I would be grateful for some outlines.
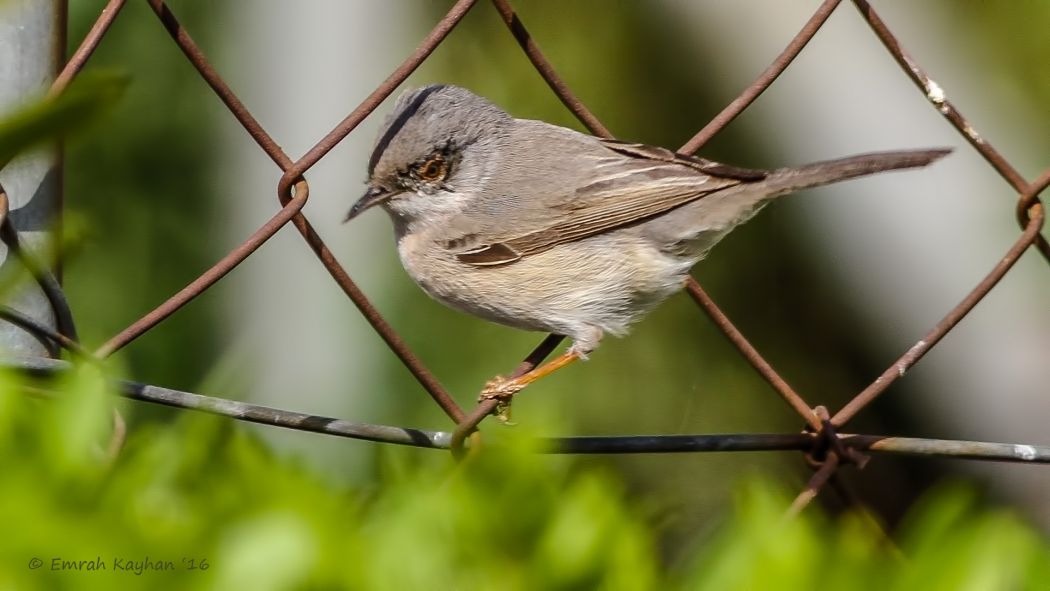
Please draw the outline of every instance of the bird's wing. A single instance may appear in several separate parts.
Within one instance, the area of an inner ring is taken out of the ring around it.
[[[589,183],[574,190],[567,189],[543,198],[546,216],[544,222],[536,227],[515,227],[514,232],[477,232],[454,239],[447,245],[459,261],[475,266],[498,266],[512,263],[524,257],[542,252],[561,244],[575,241],[647,220],[712,193],[746,182],[765,179],[766,171],[743,169],[673,152],[664,148],[610,140],[600,140],[604,153],[597,160]]]

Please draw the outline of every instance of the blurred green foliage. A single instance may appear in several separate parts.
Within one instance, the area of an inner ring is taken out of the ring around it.
[[[0,163],[6,163],[18,153],[47,140],[57,138],[78,130],[93,122],[106,111],[112,108],[123,93],[128,82],[125,76],[112,72],[91,72],[77,79],[61,94],[49,99],[31,101],[14,113],[5,114],[0,121]]]
[[[848,514],[832,522],[810,509],[799,519],[785,519],[786,497],[755,481],[739,489],[735,512],[711,532],[695,534],[678,559],[668,563],[657,549],[658,530],[646,514],[630,504],[616,479],[602,470],[571,470],[573,459],[533,453],[524,434],[487,447],[461,465],[434,451],[423,463],[388,448],[372,486],[356,489],[338,487],[303,468],[299,460],[276,455],[241,426],[225,419],[187,412],[173,426],[136,430],[115,459],[104,451],[112,429],[112,411],[125,403],[110,393],[100,371],[89,366],[43,384],[0,374],[0,518],[8,534],[0,538],[0,589],[421,589],[918,589],[1045,589],[1050,582],[1050,545],[1007,511],[978,509],[974,498],[963,490],[945,490],[923,503],[901,529],[899,550],[884,539],[868,514]]]

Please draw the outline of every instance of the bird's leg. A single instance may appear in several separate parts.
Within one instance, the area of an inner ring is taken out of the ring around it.
[[[533,382],[554,372],[582,358],[573,348],[569,350],[550,361],[524,374],[514,378],[509,378],[502,376],[497,376],[486,383],[479,397],[479,401],[490,400],[496,400],[498,403],[495,414],[504,423],[509,422],[510,414],[510,402],[514,395]]]

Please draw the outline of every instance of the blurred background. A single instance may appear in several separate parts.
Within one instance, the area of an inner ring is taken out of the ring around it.
[[[861,389],[925,333],[987,273],[1017,237],[1013,193],[914,88],[851,6],[842,6],[779,81],[700,153],[706,157],[752,167],[777,167],[872,150],[951,145],[957,152],[928,170],[882,176],[792,195],[728,237],[693,273],[760,351],[809,402],[835,408]],[[89,66],[122,70],[132,78],[129,91],[105,125],[67,146],[66,200],[74,247],[66,263],[66,286],[84,341],[94,347],[183,287],[276,212],[279,173],[194,72],[144,3],[129,3]],[[145,382],[352,420],[445,430],[449,423],[331,280],[290,225],[211,290],[119,354],[130,376]],[[619,138],[678,147],[753,80],[799,29],[818,3],[633,1],[518,2],[521,19],[573,90]],[[418,2],[235,0],[218,5],[174,1],[173,9],[255,116],[293,158],[300,156],[358,104],[417,45],[449,3]],[[547,435],[793,432],[801,423],[684,293],[669,300],[623,340],[607,339],[592,358],[539,383],[516,400],[514,420]],[[849,427],[867,433],[1050,444],[1044,423],[1050,414],[1050,271],[1037,253],[1028,252],[1000,285],[912,371]],[[876,5],[902,43],[981,133],[1030,179],[1047,163],[1050,73],[1045,66],[1050,40],[1042,31],[1050,6],[1033,3],[1011,12],[985,2],[936,2]],[[464,407],[470,406],[484,381],[513,367],[543,338],[446,310],[415,287],[399,266],[387,218],[377,210],[344,227],[341,217],[362,190],[368,151],[393,97],[307,174],[312,192],[305,213],[365,292]],[[632,496],[665,530],[668,541],[705,528],[742,476],[758,473],[795,487],[810,475],[798,454],[757,453],[586,457],[580,466],[602,465],[625,480]],[[581,129],[530,65],[490,5],[482,1],[404,86],[458,83],[494,100],[513,114]],[[1036,467],[879,457],[863,471],[847,471],[849,484],[890,523],[931,483],[944,478],[969,478],[1050,528],[1049,473]],[[337,482],[367,482],[385,454],[425,463],[436,454],[242,424]],[[97,14],[98,3],[72,2],[69,38],[78,43]],[[136,404],[131,425],[172,419],[177,412]]]

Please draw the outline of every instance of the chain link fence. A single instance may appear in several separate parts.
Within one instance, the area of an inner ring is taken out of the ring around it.
[[[119,389],[132,399],[219,414],[236,419],[306,431],[395,444],[453,450],[458,456],[466,451],[481,422],[495,410],[496,401],[485,401],[470,409],[462,409],[366,297],[301,212],[310,195],[306,174],[365,119],[440,45],[469,11],[476,9],[477,0],[457,0],[417,47],[368,97],[300,158],[287,155],[241,102],[164,1],[147,0],[169,36],[240,125],[283,173],[277,185],[279,208],[268,221],[206,271],[154,309],[126,327],[93,352],[78,346],[72,317],[56,282],[36,264],[32,269],[59,320],[54,331],[8,308],[0,316],[37,336],[51,347],[69,349],[75,359],[94,361],[108,357],[165,320],[216,283],[289,223],[293,225],[332,279],[455,426],[450,431],[428,431],[348,421],[259,406],[133,382],[122,382]],[[809,502],[842,465],[864,465],[868,451],[1000,461],[1050,463],[1050,446],[849,434],[843,431],[849,423],[935,346],[998,284],[1024,252],[1034,248],[1050,264],[1050,245],[1041,233],[1046,213],[1038,195],[1050,184],[1050,168],[1030,182],[973,127],[930,76],[912,59],[883,20],[865,0],[851,0],[887,52],[930,103],[953,126],[1018,195],[1014,206],[1020,233],[995,266],[957,305],[866,387],[835,412],[812,404],[796,391],[758,351],[694,279],[687,284],[687,293],[775,392],[806,424],[802,433],[783,434],[691,435],[556,438],[546,441],[548,451],[560,453],[644,453],[775,450],[803,451],[816,472],[793,506],[795,512]],[[678,151],[694,154],[768,89],[840,6],[842,0],[825,0],[766,70]],[[594,135],[611,138],[611,133],[557,74],[507,0],[491,0],[510,33],[563,105]],[[126,0],[110,0],[52,86],[51,95],[61,93],[82,69],[124,7]],[[550,335],[510,375],[518,376],[534,368],[556,348],[563,337]],[[12,364],[31,373],[50,374],[66,370],[68,363],[52,359],[33,359]],[[9,221],[6,195],[0,190],[1,237],[14,253],[22,253]]]

